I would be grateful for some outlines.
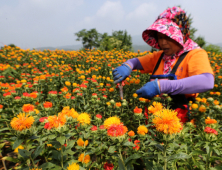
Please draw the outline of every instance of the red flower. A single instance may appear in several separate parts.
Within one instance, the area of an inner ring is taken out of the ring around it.
[[[99,128],[102,130],[104,130],[105,129],[104,125],[101,125]]]
[[[44,122],[45,119],[48,119],[48,117],[42,117],[38,120],[41,122]]]
[[[208,133],[212,133],[216,135],[218,135],[218,132],[216,130],[209,127],[205,127],[205,128],[204,132]]]
[[[49,129],[50,131],[51,128],[49,122],[45,123],[44,127],[45,129]]]
[[[134,149],[137,150],[139,150],[140,146],[139,142],[140,144],[140,141],[139,140],[135,140],[134,143],[136,146],[132,148]]]
[[[52,107],[52,103],[50,102],[44,102],[43,104],[44,108],[51,108]]]
[[[112,163],[108,163],[106,162],[103,167],[105,170],[111,170],[115,167],[114,166]]]
[[[98,114],[95,116],[100,119],[102,118],[102,115]]]
[[[97,130],[97,126],[93,125],[94,126],[90,129],[93,131],[96,131]]]

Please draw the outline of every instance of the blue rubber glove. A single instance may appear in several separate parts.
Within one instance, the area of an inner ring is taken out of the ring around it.
[[[131,74],[132,70],[128,65],[124,64],[122,64],[122,65],[116,68],[112,71],[114,82],[116,84],[122,82],[124,80]]]
[[[156,80],[147,83],[142,87],[135,92],[138,94],[138,97],[142,97],[148,99],[150,99],[155,96],[160,94],[160,90],[157,82],[158,80],[159,79],[154,79]]]

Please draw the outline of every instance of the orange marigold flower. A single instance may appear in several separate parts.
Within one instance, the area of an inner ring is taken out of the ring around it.
[[[154,119],[152,121],[154,124],[157,130],[158,131],[162,132],[166,134],[174,134],[180,132],[182,128],[182,126],[180,122],[180,120],[177,116],[177,112],[173,110],[167,109],[163,109],[154,113]]]
[[[137,129],[137,133],[141,135],[144,135],[148,133],[148,129],[143,125],[140,125]]]
[[[109,91],[109,92],[113,92],[114,90],[114,88],[110,88]]]
[[[163,109],[163,105],[161,103],[157,102],[154,101],[151,106],[148,107],[148,111],[153,114],[154,113],[158,111]]]
[[[59,116],[53,115],[55,116],[50,116],[48,117],[49,125],[51,128],[57,128],[62,126],[66,123],[66,119],[64,115],[62,114],[57,115]]]
[[[110,126],[107,130],[107,135],[113,137],[120,137],[124,135],[125,135],[125,134],[128,130],[126,126],[125,127],[122,123],[118,125],[116,125],[114,124]]]
[[[4,108],[2,107],[4,106],[0,104],[0,109]]]
[[[199,111],[202,112],[206,112],[206,107],[203,105],[202,104],[199,108]]]
[[[27,113],[32,112],[33,112],[35,107],[33,106],[35,105],[29,104],[24,104],[22,108],[23,111]]]
[[[213,119],[212,119],[209,117],[208,116],[206,120],[205,118],[205,123],[208,124],[216,124],[217,122],[217,120]]]
[[[134,110],[134,113],[137,114],[142,114],[142,109],[137,107],[137,105]]]
[[[90,162],[90,156],[88,155],[84,155],[84,153],[83,153],[79,156],[78,161],[79,161],[86,164]]]
[[[218,100],[214,100],[214,102],[212,102],[216,105],[219,105],[219,101]]]
[[[77,141],[77,145],[82,147],[86,147],[88,144],[88,140],[85,141],[85,142],[81,139],[83,138],[79,138]]]
[[[128,132],[128,135],[131,137],[135,136],[135,132],[131,130],[131,131]]]
[[[50,108],[54,105],[50,102],[44,102],[43,104],[44,108]]]
[[[121,102],[116,102],[115,106],[116,104],[116,107],[121,107]]]
[[[12,128],[19,131],[23,131],[22,130],[31,128],[32,125],[34,121],[34,119],[31,115],[29,118],[29,115],[25,115],[25,113],[20,113],[20,114],[13,118],[10,123]]]
[[[35,99],[35,97],[36,99],[38,95],[36,94],[38,93],[33,92],[31,94],[30,92],[30,97]]]

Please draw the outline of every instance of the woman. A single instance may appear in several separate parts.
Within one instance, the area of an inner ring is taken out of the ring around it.
[[[214,78],[212,69],[206,51],[202,49],[193,41],[189,37],[190,34],[189,29],[189,23],[185,12],[180,7],[172,7],[174,8],[169,8],[159,15],[155,22],[143,32],[142,36],[145,42],[156,49],[160,49],[160,51],[140,57],[131,59],[124,63],[120,66],[113,70],[114,83],[119,83],[129,76],[133,69],[139,69],[143,73],[153,73],[149,81],[142,87],[136,91],[139,97],[147,98],[149,99],[162,93],[168,93],[173,99],[172,109],[175,109],[179,112],[178,117],[184,118],[186,115],[187,111],[186,111],[189,100],[193,100],[197,95],[197,93],[206,92],[214,87]],[[186,119],[182,121],[188,120]]]

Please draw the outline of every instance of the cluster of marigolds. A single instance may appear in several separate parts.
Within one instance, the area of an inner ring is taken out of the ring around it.
[[[116,51],[106,52],[96,51],[70,51],[66,52],[62,50],[50,51],[23,50],[17,47],[12,49],[10,46],[5,46],[0,52],[1,61],[8,64],[0,64],[0,73],[6,73],[7,69],[15,69],[20,75],[19,79],[10,75],[0,76],[1,94],[0,117],[9,119],[11,128],[15,131],[17,135],[26,135],[38,126],[42,126],[46,133],[61,133],[69,128],[80,129],[85,129],[89,128],[92,135],[101,133],[105,134],[113,145],[118,141],[120,143],[127,141],[132,142],[132,149],[136,152],[140,150],[143,140],[146,136],[150,135],[148,127],[155,130],[159,133],[170,135],[179,134],[183,129],[187,118],[178,119],[176,111],[167,108],[165,103],[161,103],[160,97],[157,95],[153,101],[142,98],[138,98],[136,93],[130,93],[130,99],[121,100],[117,98],[119,92],[111,77],[111,69],[130,58],[147,53],[136,53],[130,52],[124,53]],[[213,109],[218,112],[222,110],[220,103],[220,90],[222,76],[219,75],[221,66],[212,60],[211,63],[215,73],[216,81],[214,90],[210,92],[208,98],[197,97],[195,103],[190,102],[189,106],[191,110],[192,120],[188,123],[195,128],[195,116],[205,116],[204,133],[214,139],[220,132],[218,122],[213,115],[208,115],[209,108]],[[84,151],[94,141],[81,137],[75,138],[77,146],[81,147],[84,152],[78,154],[78,158],[67,166],[67,170],[73,170],[80,169],[81,166],[88,167],[93,162],[91,156]],[[135,74],[125,80],[123,85],[125,89],[130,89],[130,86],[140,87],[142,80],[139,72],[134,72]],[[128,127],[127,118],[120,117],[122,114],[131,114],[137,124],[134,128]],[[112,170],[115,165],[108,160],[102,163],[102,167],[107,170]],[[24,142],[16,147],[14,151],[19,154],[19,150],[26,149]],[[61,148],[55,148],[58,151],[63,151],[63,147],[68,147],[69,139],[65,141]],[[48,148],[53,148],[52,144],[46,142]],[[125,109],[130,109],[132,112],[126,113]],[[39,170],[33,164],[33,170]],[[215,60],[219,57],[214,55],[213,59]],[[65,102],[58,101],[58,97]],[[67,64],[72,60],[73,64]],[[105,109],[99,112],[99,108]],[[87,105],[88,111],[84,110]],[[105,63],[106,67],[102,68]],[[91,93],[87,93],[90,89]]]

